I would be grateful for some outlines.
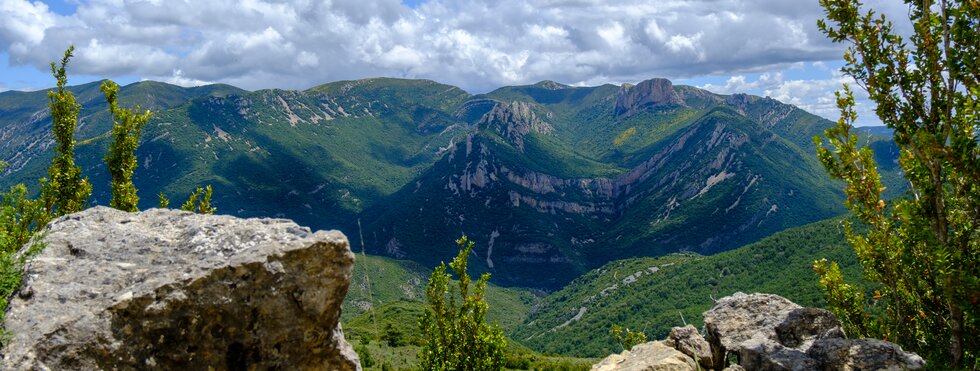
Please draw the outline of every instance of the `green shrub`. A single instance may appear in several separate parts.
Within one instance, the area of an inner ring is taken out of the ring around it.
[[[458,291],[451,291],[449,285],[452,276],[446,272],[446,267],[444,263],[436,267],[429,280],[426,291],[429,306],[419,321],[422,337],[422,344],[419,355],[420,361],[419,368],[423,370],[500,370],[504,365],[504,350],[506,346],[506,340],[499,326],[485,323],[485,316],[488,306],[484,300],[484,294],[490,274],[485,272],[477,281],[471,293],[471,279],[467,272],[467,261],[474,244],[465,235],[456,241],[461,250],[449,266],[458,277]]]

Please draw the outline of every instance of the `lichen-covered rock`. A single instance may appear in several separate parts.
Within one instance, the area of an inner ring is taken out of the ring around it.
[[[808,355],[820,361],[820,370],[841,370],[846,371],[869,370],[911,370],[925,368],[925,361],[916,354],[903,351],[900,346],[889,342],[875,339],[837,339],[822,339],[814,343],[808,351]]]
[[[339,323],[341,303],[346,295],[354,259],[345,236],[337,231],[314,232],[283,219],[241,219],[228,216],[209,216],[171,210],[152,210],[130,214],[101,206],[54,220],[46,229],[46,249],[26,266],[25,284],[11,301],[4,325],[14,335],[3,351],[2,369],[305,369],[359,370],[357,356],[345,341]]]
[[[667,340],[665,340],[665,344],[674,348],[691,357],[696,361],[704,368],[710,368],[713,364],[712,354],[710,345],[693,325],[688,325],[683,327],[673,327]]]
[[[779,342],[785,346],[804,350],[809,349],[815,340],[826,338],[845,338],[844,333],[840,326],[840,322],[834,314],[824,309],[816,308],[801,308],[790,311],[782,322],[774,328]]]
[[[631,350],[609,356],[591,367],[591,371],[694,371],[698,369],[694,360],[674,348],[667,345],[663,342],[659,341],[635,345]]]

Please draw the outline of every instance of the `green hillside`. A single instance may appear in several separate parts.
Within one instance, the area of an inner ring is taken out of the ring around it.
[[[556,290],[580,275],[615,259],[661,256],[678,252],[711,254],[753,242],[778,231],[843,213],[841,192],[815,160],[811,136],[822,131],[830,122],[769,98],[717,94],[656,79],[621,86],[573,87],[547,81],[532,85],[504,87],[483,95],[471,95],[456,87],[425,80],[379,78],[323,84],[305,91],[263,90],[251,92],[220,84],[189,88],[148,81],[128,85],[119,92],[122,105],[140,104],[156,111],[143,133],[134,180],[144,208],[156,206],[158,192],[179,203],[196,187],[212,184],[217,212],[244,217],[286,217],[315,229],[340,228],[357,247],[362,225],[366,251],[431,266],[452,255],[453,240],[465,232],[477,242],[475,267],[492,272],[496,285]],[[0,188],[23,182],[36,192],[36,180],[45,175],[52,154],[46,92],[0,92],[0,136],[10,144],[0,147],[0,160],[11,164],[0,179]],[[108,204],[109,182],[103,161],[110,123],[97,82],[73,87],[83,107],[77,136],[77,161],[94,186],[91,204]],[[897,153],[880,134],[869,134],[868,142],[877,149],[890,192],[900,194],[902,187],[895,163]]]
[[[810,269],[813,260],[821,258],[838,261],[847,277],[861,277],[861,269],[852,250],[843,238],[839,219],[831,219],[800,227],[788,229],[749,245],[710,256],[684,254],[653,258],[636,258],[611,262],[578,278],[564,288],[545,297],[539,307],[511,336],[537,351],[577,356],[598,357],[619,351],[608,331],[613,324],[645,332],[649,338],[665,339],[671,327],[686,323],[702,327],[701,314],[712,306],[713,300],[738,292],[765,292],[783,296],[801,305],[820,307],[824,305],[823,294],[817,285],[817,276]]]

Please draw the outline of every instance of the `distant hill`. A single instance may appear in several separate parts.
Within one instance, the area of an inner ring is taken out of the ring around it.
[[[743,95],[719,95],[659,78],[622,86],[572,87],[548,81],[532,85],[504,87],[480,96],[434,81],[378,78],[330,83],[302,91],[269,90],[247,91],[221,84],[190,88],[146,81],[124,86],[119,95],[124,106],[138,104],[157,111],[143,134],[135,180],[143,208],[156,206],[158,193],[165,192],[176,205],[195,187],[213,184],[218,212],[247,217],[285,217],[318,229],[339,228],[359,247],[362,232],[367,252],[416,261],[428,268],[455,255],[454,239],[464,232],[477,242],[475,268],[492,271],[496,284],[556,290],[574,278],[611,260],[683,252],[712,254],[758,240],[778,231],[843,213],[841,187],[830,180],[815,159],[812,138],[832,123],[774,99]],[[36,191],[37,178],[44,176],[52,155],[46,92],[0,92],[0,159],[11,164],[0,179],[0,187],[25,182]],[[103,161],[110,123],[97,82],[73,87],[82,106],[77,149],[78,162],[94,185],[93,204],[109,203],[108,177]],[[898,154],[885,138],[871,135],[868,142],[885,150],[878,153],[894,193],[901,189],[894,160]]]

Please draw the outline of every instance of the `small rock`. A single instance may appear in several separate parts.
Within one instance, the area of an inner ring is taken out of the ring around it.
[[[797,349],[787,347],[762,336],[762,334],[758,333],[755,337],[740,344],[737,352],[741,366],[748,370],[793,371],[804,371],[816,369],[817,363],[803,352]]]
[[[698,369],[695,361],[691,358],[661,341],[639,344],[635,346],[631,350],[609,356],[591,367],[591,371],[694,371]]]
[[[713,364],[712,354],[710,345],[693,325],[688,325],[684,327],[673,327],[667,340],[665,340],[665,344],[672,347],[693,358],[700,364],[702,368],[710,368]]]
[[[845,338],[844,333],[840,326],[840,322],[834,314],[826,310],[817,308],[801,308],[789,312],[783,322],[776,326],[775,330],[779,343],[787,347],[799,349],[806,352],[815,340],[825,338]]]
[[[809,350],[808,355],[817,360],[821,369],[826,370],[843,370],[847,371],[868,370],[910,370],[921,369],[925,367],[925,361],[917,354],[903,351],[900,346],[890,342],[874,339],[851,339],[829,338],[817,340]]]

